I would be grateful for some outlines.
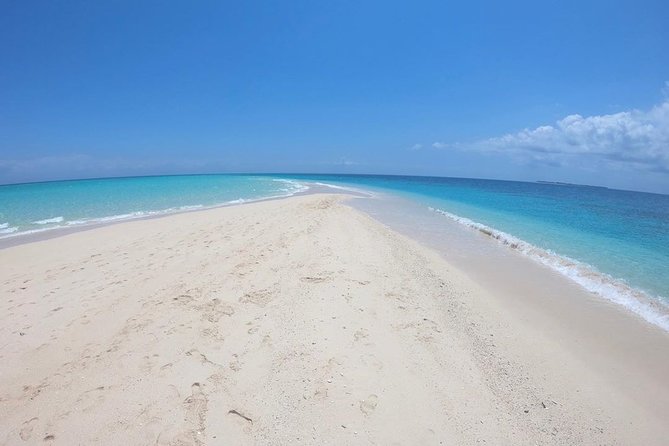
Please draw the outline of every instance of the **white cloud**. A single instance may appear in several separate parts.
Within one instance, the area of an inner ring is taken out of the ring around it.
[[[450,145],[435,143],[432,147],[439,148],[451,146],[459,149],[501,153],[511,155],[517,158],[562,165],[573,165],[587,160],[591,165],[605,163],[610,167],[627,167],[665,172],[669,172],[669,98],[664,102],[646,111],[635,110],[606,115],[584,116],[576,114],[568,116],[551,125],[545,125],[467,144],[461,143]]]
[[[433,148],[440,149],[444,149],[449,147],[449,144],[441,142],[434,142],[432,145]]]
[[[410,147],[409,150],[420,150],[423,146],[422,144],[418,143]]]

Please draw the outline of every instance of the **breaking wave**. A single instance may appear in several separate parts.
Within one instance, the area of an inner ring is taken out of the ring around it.
[[[509,234],[495,229],[470,219],[453,214],[443,210],[430,207],[429,209],[458,223],[478,231],[513,250],[517,251],[550,268],[575,282],[588,291],[610,301],[625,307],[649,322],[669,332],[669,308],[660,301],[641,290],[631,287],[622,281],[599,271],[590,265],[536,246]]]
[[[60,216],[56,217],[50,218],[47,219],[39,220],[37,220],[30,223],[38,225],[43,225],[55,223],[60,223],[64,221],[64,217]]]

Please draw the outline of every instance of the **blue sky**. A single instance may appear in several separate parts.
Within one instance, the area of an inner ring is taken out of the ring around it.
[[[200,172],[325,172],[411,174],[574,182],[669,193],[669,4],[665,1],[607,1],[436,2],[297,1],[232,2],[120,1],[2,1],[0,32],[0,183],[83,177]]]

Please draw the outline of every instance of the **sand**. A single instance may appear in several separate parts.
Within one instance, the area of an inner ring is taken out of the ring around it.
[[[532,318],[519,302],[532,299],[531,290],[509,303],[493,289],[483,287],[436,252],[392,230],[346,204],[345,196],[318,194],[122,223],[0,250],[0,444],[124,445],[285,444],[491,444],[495,445],[582,444],[661,445],[669,438],[668,336],[629,317],[629,323],[653,338],[652,348],[637,353],[633,365],[620,361],[604,332],[583,342],[599,353],[584,357],[565,322],[545,328],[535,322],[557,317],[548,308],[542,318]]]

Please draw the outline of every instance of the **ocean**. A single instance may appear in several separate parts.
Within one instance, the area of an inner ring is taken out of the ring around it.
[[[304,183],[315,182],[388,193],[403,197],[444,218],[488,235],[496,242],[530,257],[562,274],[594,293],[625,306],[655,324],[669,330],[665,309],[669,307],[669,196],[575,185],[429,177],[359,175],[191,175],[61,181],[0,186],[0,239],[61,228],[127,219],[291,195],[308,189]]]
[[[63,228],[129,219],[245,202],[275,197],[288,196],[307,189],[294,181],[260,176],[236,175],[185,175],[181,176],[155,176],[43,182],[0,186],[0,238],[12,237]]]
[[[300,181],[314,181],[348,187],[380,191],[404,197],[443,217],[491,237],[494,241],[532,258],[576,282],[589,291],[624,306],[656,325],[669,331],[669,195],[654,194],[578,185],[434,177],[355,175],[293,175],[285,177]]]

